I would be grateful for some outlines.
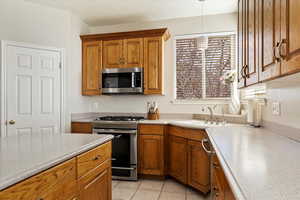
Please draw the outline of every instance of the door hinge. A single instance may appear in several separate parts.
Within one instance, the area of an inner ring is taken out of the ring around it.
[[[62,63],[60,61],[59,66],[60,70],[62,67]]]

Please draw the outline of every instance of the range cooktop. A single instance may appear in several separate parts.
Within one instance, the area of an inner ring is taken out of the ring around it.
[[[144,117],[140,116],[102,116],[104,117],[100,117],[96,118],[96,121],[137,121],[145,119]]]

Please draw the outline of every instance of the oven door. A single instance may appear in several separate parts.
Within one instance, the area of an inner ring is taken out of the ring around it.
[[[137,129],[108,129],[94,128],[92,133],[101,134],[109,134],[114,136],[112,143],[112,174],[114,179],[137,180]]]
[[[123,94],[130,93],[143,93],[143,70],[144,69],[136,67],[138,68],[120,68],[104,69],[102,73],[102,93],[105,94],[120,94],[125,93]]]

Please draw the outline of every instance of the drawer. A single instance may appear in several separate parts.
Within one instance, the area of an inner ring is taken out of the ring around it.
[[[188,138],[189,139],[197,141],[201,141],[202,139],[206,137],[206,132],[204,130],[192,129],[186,129]]]
[[[0,192],[0,199],[11,200],[32,200],[41,199],[50,200],[55,199],[55,200],[59,199],[63,199],[64,197],[73,196],[70,193],[76,192],[76,184],[72,189],[67,192],[60,193],[60,198],[55,197],[55,188],[64,183],[67,184],[71,182],[76,183],[76,162],[75,158],[65,162],[55,167],[49,169],[39,174],[27,179]]]
[[[92,133],[92,125],[91,123],[83,122],[72,122],[71,127],[72,130],[70,131],[73,133]]]
[[[180,137],[197,141],[201,141],[206,135],[206,132],[203,130],[197,129],[193,129],[185,128],[174,126],[169,126],[168,131],[169,135]]]
[[[184,128],[173,126],[169,126],[168,131],[169,135],[180,137],[187,138],[187,133]]]
[[[139,134],[144,135],[164,135],[165,130],[164,132],[165,126],[163,125],[139,125]]]
[[[108,142],[89,151],[78,156],[77,157],[77,167],[78,177],[81,177],[98,166],[106,160],[111,158],[111,142]]]

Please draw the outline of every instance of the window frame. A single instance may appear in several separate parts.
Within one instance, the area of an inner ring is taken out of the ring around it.
[[[234,96],[236,88],[233,87],[234,83],[231,86],[231,97],[227,97],[213,98],[207,97],[199,99],[177,99],[177,56],[176,41],[179,39],[190,39],[197,38],[203,36],[218,36],[235,35],[235,39],[237,42],[237,32],[233,31],[223,31],[225,32],[220,32],[200,33],[191,34],[179,35],[175,35],[173,39],[173,43],[174,47],[173,49],[174,61],[174,84],[173,99],[170,103],[177,104],[208,104],[206,103],[215,104],[229,104]],[[236,42],[235,52],[234,67],[232,70],[237,70],[237,44]],[[205,81],[203,84],[204,84],[205,87]],[[235,82],[237,81],[235,78]]]

